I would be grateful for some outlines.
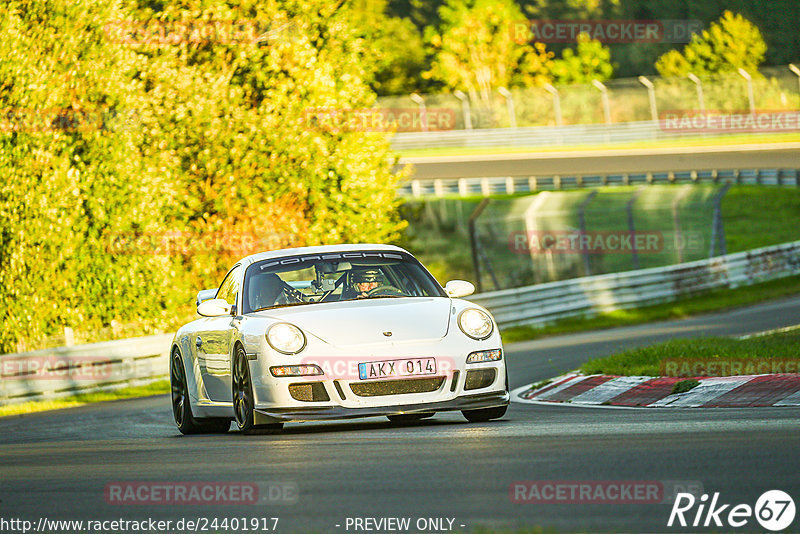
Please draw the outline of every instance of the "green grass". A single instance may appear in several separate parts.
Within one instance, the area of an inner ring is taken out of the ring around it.
[[[664,362],[668,359],[678,359],[690,361],[721,362],[732,361],[745,363],[749,360],[799,360],[798,347],[800,343],[800,328],[789,331],[745,339],[738,339],[722,337],[710,337],[694,339],[675,339],[664,343],[629,350],[601,358],[590,360],[580,367],[581,372],[588,374],[604,374],[628,376],[659,376],[664,374]],[[724,372],[714,372],[715,376],[731,374]],[[691,388],[692,384],[688,382],[685,387]]]
[[[747,145],[800,141],[800,135],[795,133],[781,134],[753,135],[752,134],[723,136],[702,138],[694,137],[656,141],[639,141],[627,143],[587,145],[571,145],[540,147],[441,147],[399,151],[401,157],[418,157],[460,155],[488,155],[499,154],[560,152],[565,151],[610,151],[626,149],[637,149],[679,147]]]
[[[53,400],[24,402],[0,407],[0,417],[4,417],[80,406],[93,403],[166,394],[170,391],[169,380],[165,379],[144,385],[121,388],[113,390],[85,393]]]
[[[629,310],[622,310],[603,314],[590,318],[575,318],[565,319],[543,327],[525,326],[504,328],[501,333],[504,344],[554,335],[647,323],[660,320],[679,319],[698,314],[729,309],[796,294],[800,294],[800,275],[735,289],[719,289],[696,296],[658,305]]]
[[[732,187],[723,199],[721,205],[728,252],[738,252],[800,239],[800,229],[798,225],[800,218],[800,188],[780,188],[749,185]]]

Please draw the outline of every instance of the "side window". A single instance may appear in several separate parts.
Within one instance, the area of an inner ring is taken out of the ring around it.
[[[224,299],[229,304],[238,304],[236,301],[240,286],[240,280],[241,266],[236,265],[228,274],[218,290],[216,298]]]

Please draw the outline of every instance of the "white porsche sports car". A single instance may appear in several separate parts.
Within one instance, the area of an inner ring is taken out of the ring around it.
[[[492,317],[484,308],[460,299],[475,291],[471,282],[451,281],[443,289],[413,255],[398,247],[385,245],[339,245],[278,250],[244,257],[228,272],[219,288],[201,291],[197,297],[197,311],[202,317],[179,328],[172,343],[170,373],[174,419],[181,433],[227,432],[232,418],[243,433],[258,429],[281,429],[283,422],[353,418],[383,415],[394,421],[412,421],[432,416],[435,412],[460,410],[469,421],[486,421],[504,416],[509,402],[508,382],[500,335]]]

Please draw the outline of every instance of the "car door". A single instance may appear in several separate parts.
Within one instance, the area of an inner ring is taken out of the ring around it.
[[[198,333],[195,341],[197,358],[205,388],[210,400],[221,402],[231,402],[231,351],[236,322],[231,314],[222,316],[205,318],[203,327]],[[241,285],[242,270],[241,266],[237,264],[226,276],[217,293],[216,298],[224,300],[238,309],[241,305],[238,301],[239,289]]]

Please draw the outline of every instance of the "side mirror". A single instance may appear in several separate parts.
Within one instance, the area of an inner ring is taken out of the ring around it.
[[[210,299],[212,300],[207,300],[200,303],[197,308],[197,313],[202,316],[209,317],[215,317],[230,314],[231,306],[223,299]]]
[[[217,289],[213,288],[211,289],[205,289],[198,292],[196,299],[196,306],[198,306],[203,302],[207,300],[213,299],[216,295]]]
[[[475,290],[475,286],[470,282],[462,280],[450,280],[445,286],[445,291],[447,295],[453,298],[457,298],[467,296],[473,294]]]

